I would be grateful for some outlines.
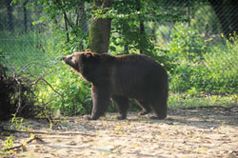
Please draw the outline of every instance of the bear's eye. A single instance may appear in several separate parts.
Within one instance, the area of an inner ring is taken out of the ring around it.
[[[71,56],[70,59],[71,62],[76,63],[76,57],[75,56]]]

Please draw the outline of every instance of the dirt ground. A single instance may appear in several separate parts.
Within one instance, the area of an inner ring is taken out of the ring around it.
[[[25,124],[28,131],[35,131],[35,135],[43,141],[35,140],[25,145],[24,149],[14,153],[9,157],[44,158],[76,158],[80,157],[85,158],[104,158],[102,157],[116,158],[120,157],[127,158],[198,158],[238,158],[238,105],[228,109],[218,107],[214,108],[182,109],[170,110],[167,120],[149,120],[148,116],[140,117],[135,113],[129,113],[128,120],[122,121],[115,120],[116,114],[109,114],[97,121],[87,121],[80,117],[73,117],[60,119],[51,129],[45,120],[27,120]],[[29,139],[30,133],[14,133],[15,139],[14,146]],[[4,142],[4,137],[1,136],[0,143],[0,149]]]

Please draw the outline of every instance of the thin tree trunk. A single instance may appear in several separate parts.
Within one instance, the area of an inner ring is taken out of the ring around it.
[[[66,12],[63,11],[64,19],[65,28],[66,34],[66,42],[69,42],[70,40],[68,28],[67,16]]]
[[[124,45],[124,53],[127,53],[125,54],[129,53],[129,49],[128,45]]]
[[[83,33],[87,34],[88,32],[88,26],[86,14],[85,7],[85,3],[82,1],[80,1],[78,11],[78,15],[76,23],[77,26],[81,26],[80,27],[83,32]]]
[[[233,32],[238,32],[238,1],[236,0],[210,0],[210,3],[214,11],[218,18],[224,34],[227,37],[231,34],[235,33]]]
[[[65,27],[66,37],[66,42],[69,42],[70,41],[69,30],[69,25],[72,29],[73,27],[73,23],[70,23],[72,22],[68,19],[66,10],[65,10],[63,6],[64,6],[64,1],[54,0],[56,1],[53,1],[62,12],[63,14],[64,23]]]
[[[23,3],[23,7],[24,21],[24,32],[26,33],[28,30],[28,21],[27,10],[26,6],[28,2],[28,0],[27,0]]]
[[[88,26],[86,14],[85,9],[85,3],[84,1],[80,1],[79,4],[78,8],[76,10],[77,12],[76,25],[78,28],[79,26],[82,33],[82,36],[78,38],[81,38],[79,45],[79,47],[82,51],[84,48],[83,41],[88,34]]]
[[[89,32],[89,44],[90,48],[93,52],[100,53],[104,53],[108,52],[110,36],[111,24],[111,19],[107,19],[97,18],[93,17],[91,21]],[[94,4],[96,8],[100,7],[104,9],[109,8],[110,8],[112,4],[112,0],[94,0]]]
[[[3,25],[4,27],[4,23],[3,18],[1,13],[0,16],[0,30],[3,30],[4,29]]]
[[[139,29],[140,37],[143,37],[145,35],[145,31],[144,20],[143,22],[142,18],[139,17]],[[140,12],[141,10],[141,4],[140,0],[137,0],[136,3],[137,7],[137,11]],[[140,46],[140,51],[139,49],[140,53],[141,54],[145,53],[144,52],[142,48],[144,46]],[[139,39],[142,40],[144,39],[142,38]],[[141,41],[140,41],[140,43],[144,43]]]
[[[157,42],[157,37],[156,33],[157,27],[156,22],[153,22],[152,29],[152,33],[153,39],[155,42],[156,44]]]
[[[13,18],[13,13],[12,15],[13,11],[13,7],[11,5],[12,0],[5,0],[5,2],[7,9],[7,17],[8,15],[7,22],[7,29],[12,32],[13,30],[14,32]]]

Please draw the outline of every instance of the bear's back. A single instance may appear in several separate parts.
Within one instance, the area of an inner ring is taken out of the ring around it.
[[[117,56],[116,59],[116,60],[113,65],[114,69],[115,69],[118,71],[123,71],[121,72],[117,72],[121,74],[122,72],[127,74],[128,73],[132,75],[135,73],[136,76],[136,73],[138,77],[141,76],[142,76],[148,73],[155,73],[155,75],[158,73],[166,73],[165,69],[158,63],[153,59],[145,55],[140,55],[134,54],[130,55]]]
[[[149,62],[151,64],[157,64],[153,59],[145,55],[133,54],[129,54],[131,55],[126,55],[116,56],[117,61],[118,63],[127,64],[145,64],[145,62],[148,66]]]
[[[112,86],[115,92],[123,94],[124,93],[132,94],[140,91],[143,89],[152,88],[157,85],[154,84],[159,83],[159,82],[163,77],[167,77],[166,71],[164,69],[161,65],[156,62],[151,58],[146,56],[147,55],[125,55],[121,56],[117,56],[115,61],[112,67],[112,72],[111,76]]]

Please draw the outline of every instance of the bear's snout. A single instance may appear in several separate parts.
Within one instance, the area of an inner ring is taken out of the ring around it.
[[[66,56],[62,57],[62,60],[66,63],[72,62],[71,61],[72,57],[70,56]]]
[[[79,64],[78,66],[77,62],[72,55],[70,55],[62,57],[62,59],[66,64],[70,66],[77,71],[80,71],[78,70],[79,68],[78,69]]]
[[[63,60],[66,61],[72,61],[73,57],[74,56],[69,55],[67,56],[62,57]]]
[[[65,61],[65,58],[67,57],[64,56],[59,59]]]

